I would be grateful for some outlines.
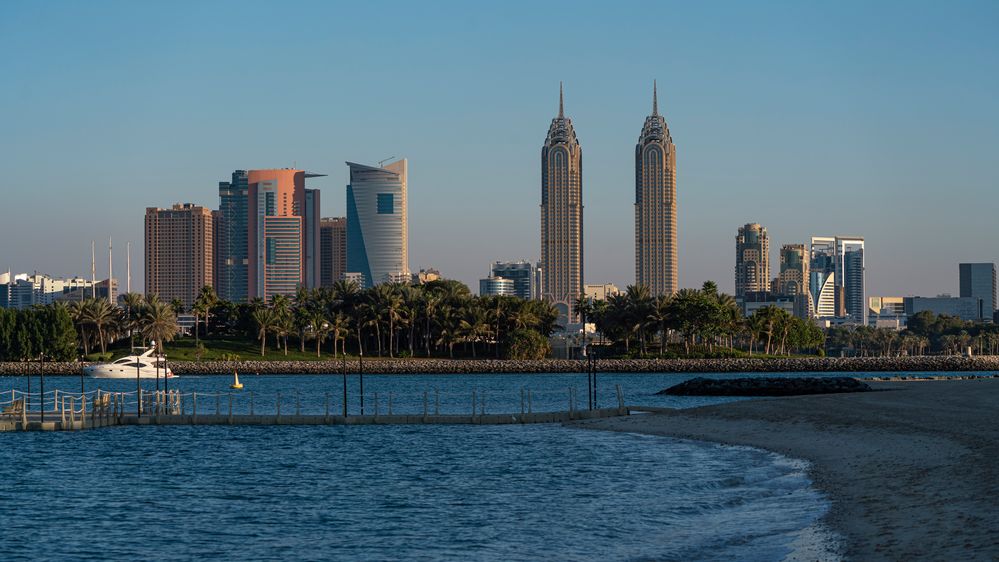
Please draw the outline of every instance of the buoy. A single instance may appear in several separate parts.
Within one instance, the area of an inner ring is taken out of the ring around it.
[[[234,378],[233,382],[230,386],[231,389],[242,390],[243,388],[243,384],[239,382],[238,374],[234,369]]]

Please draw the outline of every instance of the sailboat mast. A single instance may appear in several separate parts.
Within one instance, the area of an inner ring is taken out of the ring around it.
[[[109,236],[109,265],[108,288],[108,296],[109,304],[114,305],[113,292],[112,287],[113,285],[112,280],[113,276],[112,259],[112,243],[111,236]]]
[[[96,284],[95,251],[95,241],[92,240],[92,260],[91,264],[92,284],[92,299],[96,299]]]
[[[126,249],[126,258],[127,278],[126,292],[131,294],[131,279],[130,256],[130,242],[127,242]]]

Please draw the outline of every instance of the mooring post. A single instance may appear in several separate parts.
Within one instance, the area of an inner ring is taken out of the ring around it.
[[[374,394],[374,416],[377,420],[377,418],[379,414],[379,393],[376,391]]]
[[[53,412],[57,411],[58,407],[58,400],[59,390],[55,388],[54,392],[53,407]]]
[[[61,415],[61,422],[64,427],[66,423],[66,419],[65,404],[66,398],[64,395],[63,399],[63,403],[60,405]]]
[[[428,414],[428,392],[425,390],[423,394],[423,417],[426,418]]]
[[[440,398],[439,389],[435,387],[435,415],[440,415]]]
[[[619,413],[624,413],[625,409],[623,394],[620,384],[615,385],[618,403],[618,407]]]
[[[279,422],[281,415],[281,393],[277,391],[276,398],[276,418]]]
[[[197,391],[192,394],[192,414],[191,423],[196,425],[197,421]]]
[[[324,423],[329,423],[330,396],[330,392],[326,392],[324,397],[325,407]]]
[[[388,406],[388,414],[389,416],[393,415],[393,393],[389,391]]]
[[[75,397],[71,397],[70,406],[70,428],[75,430]]]
[[[472,394],[472,417],[474,418],[476,414],[477,406],[477,398],[476,391],[477,390],[473,389]]]

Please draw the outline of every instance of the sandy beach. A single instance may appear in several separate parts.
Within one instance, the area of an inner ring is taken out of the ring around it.
[[[760,399],[693,409],[573,423],[582,428],[653,434],[761,448],[811,462],[811,478],[833,503],[823,522],[843,537],[843,555],[850,560],[999,560],[999,379],[889,383],[871,383],[880,392]]]

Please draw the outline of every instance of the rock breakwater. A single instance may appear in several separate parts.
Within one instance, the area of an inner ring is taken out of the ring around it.
[[[599,359],[595,363],[598,372],[657,373],[851,372],[936,372],[999,371],[999,356],[964,357],[960,356],[927,356],[921,357],[788,358],[670,359]],[[363,372],[374,374],[427,374],[580,373],[586,370],[586,361],[552,359],[538,360],[437,359],[364,359]],[[247,360],[237,361],[170,362],[170,367],[179,375],[231,374],[234,369],[247,373],[274,374],[340,374],[343,368],[342,360],[316,361]],[[52,374],[78,375],[87,363],[74,362],[52,363],[8,363],[0,363],[0,375]],[[358,372],[358,360],[353,358],[347,361],[348,373]]]
[[[857,392],[872,391],[869,385],[851,377],[793,377],[773,378],[769,377],[722,379],[713,379],[698,377],[670,387],[657,393],[661,395],[692,396],[787,396]]]

